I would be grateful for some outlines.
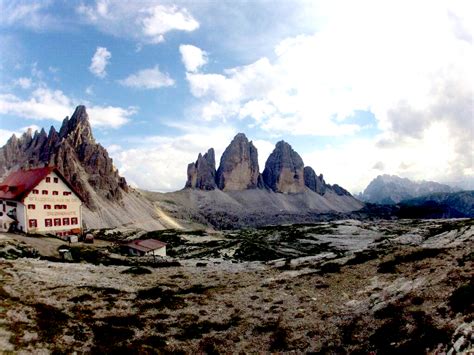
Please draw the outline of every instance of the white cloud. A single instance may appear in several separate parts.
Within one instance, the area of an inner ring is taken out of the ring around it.
[[[106,75],[106,67],[109,63],[109,61],[112,55],[111,54],[105,47],[97,47],[96,51],[91,60],[91,63],[89,69],[91,73],[100,78],[104,78]]]
[[[40,1],[34,2],[26,0],[0,0],[0,27],[23,27],[35,30],[42,31],[49,28],[58,28],[61,22],[46,11],[51,6],[51,1]]]
[[[15,84],[19,86],[23,89],[27,89],[31,88],[32,84],[33,84],[31,79],[30,78],[22,77],[15,80]]]
[[[337,183],[355,193],[363,191],[370,181],[376,176],[384,173],[397,175],[415,180],[424,180],[444,181],[455,180],[459,173],[453,159],[456,154],[455,142],[450,138],[446,123],[435,123],[423,133],[421,138],[406,138],[392,146],[378,147],[377,142],[380,137],[368,138],[354,138],[340,145],[330,145],[314,149],[309,149],[307,153],[302,154],[305,164],[313,167],[318,174],[323,173],[327,183]],[[461,175],[470,175],[467,170]]]
[[[358,157],[354,162],[365,161],[363,157],[375,155],[384,163],[388,172],[402,172],[398,167],[386,163],[393,152],[402,152],[409,159],[409,148],[417,150],[417,158],[410,166],[409,176],[418,177],[427,168],[427,174],[444,171],[454,175],[473,174],[473,108],[474,48],[472,42],[472,29],[467,24],[474,23],[474,7],[472,2],[422,1],[417,2],[401,1],[390,3],[369,0],[355,3],[338,1],[324,4],[320,9],[326,16],[325,24],[313,35],[303,35],[284,39],[274,49],[274,59],[262,58],[247,65],[212,73],[186,73],[191,93],[200,100],[201,118],[226,121],[234,119],[249,120],[251,124],[271,134],[329,136],[354,136],[364,129],[365,124],[350,119],[359,111],[371,112],[375,116],[377,128],[382,134],[379,140],[370,140],[370,144],[363,144],[364,150],[357,149]],[[445,142],[451,154],[443,157],[438,167],[432,166],[432,157],[439,153],[431,138],[441,125],[447,133],[440,142]],[[371,161],[367,168],[368,172],[377,161]],[[355,186],[348,178],[348,187]]]
[[[186,181],[186,169],[188,164],[196,160],[199,152],[204,153],[211,147],[215,148],[217,165],[222,153],[236,133],[235,128],[227,126],[210,127],[180,125],[179,128],[184,132],[176,137],[163,136],[143,137],[137,140],[141,145],[136,148],[119,150],[119,146],[114,146],[111,155],[121,174],[126,177],[128,182],[145,189],[163,191],[175,191],[183,188]]]
[[[141,70],[134,74],[132,74],[126,78],[118,81],[119,83],[125,86],[142,89],[156,89],[162,87],[173,86],[175,82],[167,73],[162,73],[157,65],[153,68]]]
[[[125,108],[110,106],[93,106],[88,107],[87,110],[92,126],[98,127],[113,128],[118,128],[122,126],[130,121],[129,117],[137,113],[137,109],[134,107]]]
[[[86,86],[85,93],[88,95],[92,95],[94,94],[94,90],[93,86],[88,86],[87,88]]]
[[[86,22],[95,25],[102,31],[120,37],[132,38],[145,43],[159,43],[163,41],[166,34],[171,31],[183,31],[190,32],[199,28],[199,23],[189,12],[186,8],[179,7],[171,5],[165,5],[159,4],[155,1],[123,2],[110,2],[106,0],[97,0],[94,6],[82,4],[77,8],[77,12],[84,17]]]
[[[172,30],[179,30],[191,32],[195,30],[199,27],[199,23],[192,17],[186,9],[180,9],[175,6],[170,6],[158,5],[143,11],[148,16],[144,16],[142,20],[143,29],[143,33],[150,38],[151,38],[154,43],[162,42],[164,39],[164,34]]]
[[[30,99],[22,99],[12,94],[0,94],[0,113],[5,114],[10,114],[31,119],[43,120],[44,119],[50,119],[60,121],[70,113],[73,107],[71,100],[60,90],[51,90],[47,88],[38,88],[32,92]]]
[[[180,45],[179,50],[181,54],[183,64],[188,72],[196,72],[204,65],[208,62],[208,56],[206,52],[199,48],[195,46],[191,45]]]
[[[46,87],[40,87],[32,92],[31,96],[26,100],[12,94],[0,94],[0,114],[11,115],[37,120],[50,120],[61,121],[67,116],[71,115],[75,106],[79,103],[65,95],[61,90],[52,90]],[[137,109],[133,107],[125,108],[110,106],[87,105],[88,111],[92,126],[96,127],[113,128],[117,128],[125,124],[129,121],[129,117],[136,113]]]

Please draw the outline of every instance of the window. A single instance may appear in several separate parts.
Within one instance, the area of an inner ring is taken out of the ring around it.
[[[42,195],[48,195],[48,191],[46,190],[42,190]]]
[[[51,205],[47,204],[45,204],[44,207],[44,209],[51,209]]]
[[[59,195],[59,192],[58,191],[54,191],[53,190],[52,195]]]
[[[51,182],[51,178],[50,177],[46,177],[45,181],[46,179],[46,183],[50,183]]]
[[[61,205],[61,209],[67,209],[67,205]]]
[[[35,219],[29,219],[29,227],[32,228],[36,228],[37,226],[37,220]]]
[[[34,194],[39,194],[39,191],[37,189],[33,189],[32,192]]]
[[[53,177],[54,183],[58,183],[59,180],[56,176],[54,179]]]
[[[64,191],[63,194],[64,196],[68,196],[72,194],[71,193],[70,191]]]
[[[70,224],[69,222],[70,222],[69,218],[63,218],[63,225],[66,226]]]
[[[54,226],[61,226],[61,218],[55,218],[54,221]]]
[[[45,227],[51,227],[52,225],[52,219],[45,219]]]
[[[28,209],[35,209],[35,205],[33,204],[28,204]]]
[[[78,220],[77,217],[72,217],[71,220],[71,224],[74,225],[78,224]]]
[[[66,205],[54,205],[54,209],[66,209]]]

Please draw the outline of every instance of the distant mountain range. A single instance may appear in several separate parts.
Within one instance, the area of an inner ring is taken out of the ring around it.
[[[438,193],[426,195],[412,199],[405,200],[398,204],[399,209],[396,213],[397,216],[401,218],[474,218],[474,191],[459,191],[461,192],[449,193]]]
[[[422,181],[418,182],[392,175],[380,175],[373,179],[364,191],[356,197],[365,202],[384,204],[396,204],[404,200],[415,198],[425,195],[436,193],[449,193],[458,191],[459,190],[450,186],[431,181]]]

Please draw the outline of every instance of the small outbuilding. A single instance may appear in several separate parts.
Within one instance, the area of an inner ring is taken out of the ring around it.
[[[124,245],[129,255],[136,256],[166,256],[166,243],[153,239],[148,239],[142,240],[138,239],[130,242]]]
[[[12,224],[15,223],[15,220],[8,216],[5,212],[1,211],[0,212],[0,232],[8,232],[10,229]]]

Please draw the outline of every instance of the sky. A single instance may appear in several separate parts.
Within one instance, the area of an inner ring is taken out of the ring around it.
[[[243,131],[258,149],[261,172],[276,142],[285,140],[330,184],[336,183],[356,194],[379,174],[391,174],[416,180],[433,180],[474,189],[474,49],[473,45],[474,1],[464,1],[337,1],[258,0],[252,1],[159,1],[155,0],[37,1],[0,0],[0,146],[13,134],[20,134],[29,128],[56,127],[81,104],[86,105],[96,140],[107,149],[120,173],[133,186],[156,191],[180,190],[185,184],[187,164],[196,160],[198,153],[215,147],[217,160],[235,135]]]

